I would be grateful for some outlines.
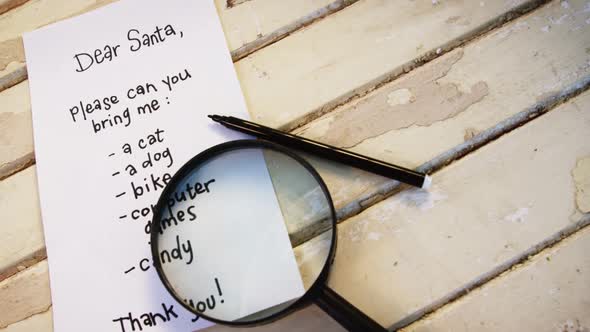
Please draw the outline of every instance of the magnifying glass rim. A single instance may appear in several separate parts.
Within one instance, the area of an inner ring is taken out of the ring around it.
[[[205,150],[195,156],[183,165],[172,177],[162,192],[155,207],[151,224],[150,238],[152,259],[159,278],[167,290],[178,303],[191,312],[209,321],[220,324],[232,326],[251,326],[269,323],[283,317],[298,308],[303,304],[318,296],[327,278],[335,253],[337,236],[336,231],[337,219],[332,199],[326,185],[320,175],[306,160],[282,146],[265,140],[243,139],[230,141],[216,145]],[[166,197],[172,194],[177,184],[187,175],[197,167],[207,161],[221,154],[234,150],[246,149],[248,148],[264,148],[282,153],[295,160],[301,165],[312,175],[319,185],[327,199],[332,217],[332,235],[330,251],[322,269],[318,276],[304,295],[285,308],[269,316],[254,320],[242,322],[221,320],[198,312],[187,303],[176,293],[163,272],[162,265],[160,261],[157,238],[158,234],[157,220],[161,220],[163,210],[167,201]]]

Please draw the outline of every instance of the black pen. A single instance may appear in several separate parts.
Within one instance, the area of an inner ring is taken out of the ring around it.
[[[428,188],[431,183],[431,179],[428,175],[372,158],[305,138],[281,131],[252,122],[229,116],[209,115],[208,117],[228,128],[276,143],[292,149],[298,150],[361,169],[421,188]]]

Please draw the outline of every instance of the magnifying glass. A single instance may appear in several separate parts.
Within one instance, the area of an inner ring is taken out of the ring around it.
[[[185,164],[172,178],[164,190],[154,210],[151,232],[151,247],[154,263],[159,277],[171,295],[188,310],[210,321],[231,326],[253,326],[273,321],[313,301],[349,331],[386,331],[385,329],[329,288],[326,283],[336,247],[336,214],[328,189],[316,170],[302,158],[279,145],[264,140],[238,140],[217,145],[202,152]]]

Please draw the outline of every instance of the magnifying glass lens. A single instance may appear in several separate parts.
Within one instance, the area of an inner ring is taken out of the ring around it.
[[[245,146],[207,150],[185,165],[174,177],[164,192],[157,205],[152,226],[152,251],[159,275],[169,292],[189,310],[211,320],[222,322],[249,323],[271,318],[288,308],[308,291],[321,276],[331,254],[334,217],[332,203],[320,178],[308,165],[289,153],[266,146]]]

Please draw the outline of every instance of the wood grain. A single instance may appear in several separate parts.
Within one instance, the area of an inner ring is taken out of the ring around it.
[[[576,190],[571,173],[579,158],[590,155],[590,142],[586,139],[590,130],[590,91],[551,111],[434,174],[437,184],[428,192],[417,189],[404,191],[377,204],[339,225],[338,248],[329,284],[350,301],[385,326],[397,328],[415,320],[454,297],[456,293],[468,291],[469,287],[488,275],[496,275],[527,256],[528,249],[546,245],[590,221],[576,210],[575,199]]]
[[[46,259],[21,272],[11,277],[0,282],[0,308],[4,308],[0,312],[0,329],[32,315],[46,311],[51,304],[51,300],[49,286],[48,269]]]
[[[588,78],[588,57],[584,49],[589,42],[582,1],[570,1],[567,9],[557,1],[487,34],[462,48],[445,55],[446,48],[514,9],[503,2],[485,2],[486,13],[475,9],[453,12],[453,4],[442,3],[432,8],[419,4],[425,16],[399,18],[401,11],[386,11],[390,16],[365,8],[367,2],[357,3],[240,61],[262,65],[239,71],[244,89],[257,90],[248,96],[255,118],[259,109],[275,117],[272,122],[296,125],[290,119],[312,118],[348,99],[350,91],[362,94],[403,71],[405,58],[419,60],[421,55],[434,54],[440,58],[300,129],[305,136],[340,142],[330,135],[346,129],[351,120],[360,119],[359,130],[344,136],[343,144],[356,151],[412,167],[427,164],[441,155],[470,150],[472,142],[504,121],[560,100],[570,92],[584,89]],[[579,149],[584,149],[588,130],[585,115],[558,116],[554,114],[574,114],[574,108],[589,108],[586,94],[534,121],[436,174],[435,183],[439,183],[430,195],[413,191],[394,196],[341,224],[340,248],[331,283],[348,298],[385,324],[413,321],[439,301],[516,257],[525,250],[560,232],[571,213],[573,225],[581,220],[575,209],[573,179],[564,177],[571,172]],[[339,208],[354,214],[392,193],[395,184],[359,171],[315,160],[327,182]],[[3,202],[9,202],[0,211],[0,220],[18,220],[41,235],[39,217],[29,206],[37,206],[36,190],[21,198],[8,189],[0,191]],[[21,252],[28,258],[42,239],[32,243],[13,241],[11,252]],[[21,172],[2,181],[15,180],[15,186],[34,183],[34,175]],[[4,146],[17,147],[27,146],[27,134],[19,136],[9,131],[10,141]],[[413,53],[407,50],[423,35],[409,27],[416,27],[428,36],[427,43]],[[265,74],[283,85],[264,90],[271,83],[260,83]],[[394,37],[386,39],[394,28],[404,32],[404,44]],[[387,109],[405,116],[379,121]],[[43,288],[29,287],[23,296],[44,292]],[[16,261],[4,261],[4,268],[14,268]],[[28,316],[27,310],[20,311],[21,319]],[[375,126],[375,135],[364,126]],[[249,1],[234,8],[239,9],[255,1]],[[420,110],[426,110],[420,118],[414,114]],[[24,114],[20,111],[10,110],[5,113]],[[406,121],[402,126],[391,120]],[[27,101],[27,95],[14,100]],[[525,221],[536,221],[533,228]],[[513,167],[518,173],[505,172]],[[486,196],[484,203],[475,198]],[[422,108],[411,108],[419,102]]]
[[[1,223],[2,233],[0,244],[0,281],[5,278],[34,264],[46,257],[42,225],[38,198],[30,199],[31,192],[36,191],[37,186],[35,172],[35,168],[31,167],[0,183],[0,190],[3,194],[0,198]]]
[[[410,168],[417,168],[428,172],[445,164],[502,134],[506,130],[512,128],[549,109],[569,95],[585,89],[590,80],[589,56],[584,49],[590,43],[590,26],[585,23],[584,1],[569,1],[569,7],[565,8],[557,1],[481,37],[475,42],[446,54],[357,100],[347,104],[311,123],[296,130],[296,134],[347,148],[353,151]],[[341,216],[346,217],[358,213],[368,206],[392,194],[397,189],[397,183],[371,174],[324,163],[318,166],[329,187]],[[559,24],[551,24],[552,20],[565,15],[570,18]],[[547,25],[552,27],[545,32]]]
[[[246,100],[254,120],[270,126],[289,130],[301,125],[357,95],[362,94],[420,64],[424,57],[429,59],[502,22],[515,13],[522,12],[543,2],[537,1],[487,1],[483,7],[477,2],[442,2],[438,5],[425,1],[412,1],[402,2],[375,0],[359,1],[335,14],[236,63],[236,68]],[[462,24],[446,22],[451,17],[463,17],[466,23]]]
[[[28,82],[23,82],[0,93],[0,104],[2,107],[0,110],[0,180],[1,180],[22,169],[26,168],[34,162],[32,120],[31,116],[29,95]]]
[[[375,185],[376,184],[383,184],[383,179],[375,177],[365,176],[365,174],[354,169],[349,169],[338,167],[333,167],[328,165],[323,167],[328,169],[330,174],[326,174],[326,179],[330,182],[332,178],[339,179],[351,179],[350,182],[359,182],[354,185],[350,185],[350,183],[344,183],[344,185],[339,185],[333,186],[336,198],[337,201],[339,201],[338,197],[346,196],[347,197],[356,197]],[[299,34],[303,36],[297,37],[299,43],[303,43],[305,39],[305,43],[316,43],[315,41],[323,35],[332,34],[335,36],[340,36],[336,31],[337,24],[348,25],[348,20],[352,19],[348,16],[355,16],[361,9],[355,9],[359,4],[355,4],[333,16],[339,16],[345,12],[355,10],[355,12],[339,18],[330,16],[329,18],[319,23],[318,26],[321,24],[327,25],[325,22],[330,22],[325,29],[326,31],[319,29],[308,37],[307,38],[304,30]],[[21,151],[19,155],[15,156],[11,155],[6,155],[5,159],[0,161],[0,165],[4,164],[0,178],[4,177],[19,170],[24,165],[28,165],[32,160],[32,151]],[[6,145],[9,146],[32,146],[31,139],[31,135],[26,131],[15,130],[14,134],[9,133],[11,138]],[[368,153],[371,155],[379,154],[378,157],[390,160],[397,163],[402,163],[413,167],[428,160],[423,158],[417,162],[411,163],[406,163],[407,159],[402,157],[403,155],[395,154],[395,158],[390,157],[394,154],[386,152],[387,150],[391,151],[388,146],[387,148]],[[444,9],[444,7],[440,13],[437,12],[438,8],[432,9],[428,7],[424,15],[420,17],[419,23],[423,21],[426,22],[434,15],[447,15],[447,13],[453,17],[458,16],[450,14],[459,14],[462,9],[460,9],[453,7]],[[322,67],[321,63],[325,62],[325,58],[335,57],[339,54],[337,50],[328,48],[325,49],[325,55],[316,59],[317,61],[306,62],[302,61],[302,66],[308,66],[310,71],[311,70],[316,67]],[[398,20],[399,11],[391,11],[391,17],[383,17],[383,27],[379,30],[374,33],[376,34],[382,34],[389,31],[386,22]],[[292,114],[278,103],[274,109],[280,109],[285,111],[279,112],[274,112],[276,119],[287,116],[291,119],[295,119],[298,114]],[[300,81],[292,86],[301,86],[301,91],[308,91],[304,93],[313,93],[314,91],[318,91],[318,87],[311,85],[304,81]],[[372,63],[380,63],[377,58],[373,59],[371,58],[376,52],[369,48],[364,50],[361,58]],[[478,19],[482,25],[488,17],[476,10],[467,14],[473,17],[470,22],[478,22]],[[17,102],[22,103],[26,101],[25,108],[29,105],[28,95],[25,93],[26,89],[20,86],[18,98],[22,98]],[[285,45],[285,54],[290,53],[290,49],[294,47],[293,43],[287,43],[287,39],[286,39],[276,44],[272,47],[277,47]],[[357,26],[362,26],[362,22],[358,22],[362,19],[369,20],[374,20],[364,23],[367,25],[367,29],[375,23],[374,19],[370,14],[363,18],[356,18]],[[388,51],[394,53],[400,48],[392,42],[387,41],[386,45],[382,45],[378,47],[386,47]],[[359,49],[355,54],[364,48],[361,47],[364,34],[361,34],[362,29],[358,28],[357,35],[353,36],[358,39],[357,43],[361,43],[358,45]],[[273,100],[276,102],[281,103],[284,101],[275,98],[271,92],[263,97],[266,100]],[[434,35],[435,40],[437,37],[445,42],[450,42],[447,38],[451,38],[454,36],[440,35]],[[347,213],[350,214],[350,210],[358,209],[358,202],[354,201],[349,208]],[[251,108],[254,118],[258,118],[259,108]],[[347,66],[343,63],[341,68],[346,68],[346,70],[341,70],[334,68],[332,69],[339,72],[346,72],[350,66]],[[344,200],[346,201],[336,202],[338,207],[343,206],[351,202]],[[299,108],[305,105],[297,102],[292,104],[294,108]],[[316,135],[312,133],[308,136],[322,140],[322,135]],[[451,30],[455,29],[448,23],[444,23],[444,28]],[[372,14],[381,10],[378,8],[369,8]],[[555,34],[556,38],[563,37],[563,31],[556,29],[557,31],[561,31],[561,34],[557,33]],[[353,61],[355,55],[351,55],[349,54],[346,61]],[[269,59],[269,63],[272,62],[280,61],[280,57]],[[422,54],[422,51],[412,51],[411,53],[415,56]],[[321,128],[326,123],[323,121],[318,123],[316,127]],[[376,194],[370,190],[370,195],[366,197],[362,198],[362,200],[366,200],[370,196]],[[565,73],[569,72],[572,68],[562,68]],[[17,112],[9,107],[6,111],[10,112]],[[503,7],[499,5],[496,5],[498,11],[500,11]],[[402,66],[403,58],[400,62],[396,62],[398,66]],[[445,150],[443,149],[436,149],[436,154]],[[407,17],[401,21],[407,22],[411,18]],[[358,108],[357,103],[356,103],[351,107],[354,109]],[[351,77],[355,78],[356,72],[351,73]],[[428,27],[431,29],[438,29],[442,27]],[[358,114],[364,114],[366,113],[359,110]],[[29,111],[25,110],[19,109],[18,112]],[[417,11],[421,8],[414,8],[413,11]],[[450,148],[452,145],[447,144],[446,148]],[[504,10],[510,10],[514,8],[509,7]],[[386,70],[386,68],[376,69],[374,70]],[[411,10],[407,15],[414,14]],[[531,70],[538,70],[538,67],[535,67]],[[18,160],[21,162],[15,163],[13,160]],[[246,83],[242,82],[242,86],[245,87]],[[295,36],[288,37],[288,39],[295,38]],[[320,54],[318,50],[313,54]],[[0,99],[4,93],[3,91],[0,95]],[[521,41],[519,40],[514,43],[521,43]],[[573,61],[569,61],[568,64],[574,63]],[[415,82],[420,82],[418,77]],[[354,79],[346,81],[354,82]],[[386,66],[388,62],[381,65]],[[343,35],[342,38],[349,38]],[[506,15],[503,11],[501,15]],[[361,71],[361,76],[365,73]],[[575,62],[580,59],[574,59]],[[366,153],[367,148],[366,150],[361,152]],[[354,40],[351,36],[350,40]],[[385,91],[381,89],[377,91]],[[362,101],[358,103],[362,105]],[[8,106],[12,106],[9,102]],[[22,107],[19,103],[18,107]],[[374,105],[366,105],[371,107]],[[379,190],[383,191],[383,187]],[[540,41],[545,43],[545,40]],[[437,43],[434,40],[434,45]],[[567,80],[565,84],[569,83]],[[394,57],[390,60],[393,61]]]
[[[5,332],[28,332],[32,331],[39,332],[49,332],[53,331],[53,327],[52,314],[51,308],[50,308],[44,312],[31,316],[18,322],[14,323],[10,325],[5,328],[0,328],[0,331]]]
[[[401,331],[431,332],[442,331],[585,331],[590,330],[590,259],[587,254],[590,249],[590,226],[554,247],[546,250],[481,288],[471,292],[460,301],[444,307],[428,318],[417,322],[409,326]]]

